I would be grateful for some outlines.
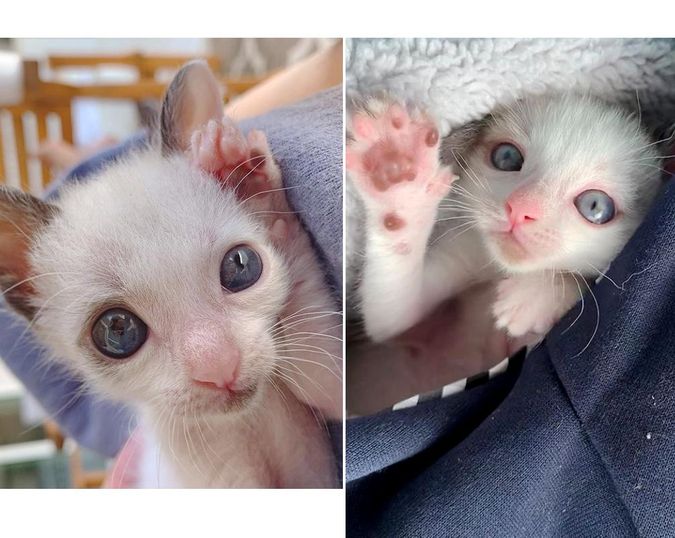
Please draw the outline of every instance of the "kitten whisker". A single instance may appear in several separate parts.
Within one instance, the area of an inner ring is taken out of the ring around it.
[[[339,364],[335,360],[333,363],[335,368],[334,369],[320,362],[311,360],[306,358],[301,358],[296,356],[280,355],[279,354],[279,358],[291,361],[312,364],[320,367],[326,370],[337,378],[341,380]],[[291,349],[286,349],[282,352],[287,353],[303,352],[303,350]],[[337,357],[331,356],[340,361]]]
[[[274,381],[274,376],[267,373],[265,373],[264,379],[268,381],[273,388],[278,392],[281,398],[285,408],[290,416],[291,412],[286,396],[282,390],[278,386]]]
[[[443,238],[444,236],[453,231],[463,228],[460,232],[451,239],[450,242],[454,241],[458,237],[464,233],[476,227],[478,223],[472,222],[468,222],[459,225],[446,231],[433,241],[430,246],[432,246]]]
[[[621,291],[626,291],[623,287],[618,285],[612,278],[589,262],[586,262],[591,268],[604,278],[608,280],[615,288]]]
[[[455,156],[456,161],[471,180],[478,186],[487,192],[491,192],[491,187],[489,183],[479,178],[477,174],[471,167],[466,159],[461,155],[453,150],[452,151],[454,158]]]
[[[252,167],[250,171],[245,174],[235,187],[234,190],[237,191],[241,184],[259,167],[265,162],[265,156],[257,156],[260,160]],[[250,162],[257,157],[253,157],[246,162]],[[228,179],[234,171],[234,170],[228,175]],[[241,164],[237,166],[237,168],[242,165]]]
[[[245,160],[240,163],[234,168],[230,172],[227,177],[223,180],[223,184],[227,184],[229,180],[236,171],[243,166],[255,160],[260,160],[258,161],[264,162],[264,156],[260,155],[257,155]],[[243,180],[243,178],[234,188],[235,192],[237,190]],[[258,165],[261,163],[257,163]]]
[[[214,457],[216,462],[222,463],[220,455],[215,452],[207,440],[201,427],[201,420],[198,416],[193,403],[193,420],[197,427],[197,435],[200,440],[203,449],[205,449],[204,454],[209,450]],[[209,465],[214,473],[215,475],[218,471],[218,468],[214,462],[214,460],[207,456],[207,460]]]
[[[30,243],[32,240],[29,234],[28,234],[13,220],[8,217],[6,213],[2,213],[2,220],[9,223],[10,224],[22,235],[23,235],[26,240]]]
[[[579,282],[572,271],[570,274],[574,280],[577,286],[581,303],[580,312],[570,325],[561,333],[563,335],[569,331],[581,317],[584,311],[585,303],[584,295]]]
[[[22,280],[5,289],[0,295],[1,297],[18,287],[25,283],[30,282],[39,278],[47,276],[56,276],[66,274],[72,274],[79,275],[82,273],[76,272],[62,272],[50,272],[38,274]]]
[[[675,138],[675,129],[670,135],[665,138],[658,140],[655,141],[640,147],[635,150],[636,152],[640,152],[652,146],[657,145],[661,143],[670,141],[674,136]]]
[[[275,369],[277,376],[286,383],[289,383],[293,386],[309,401],[311,401],[311,399],[305,390],[300,386],[298,382],[291,378],[283,372]],[[325,418],[321,415],[317,415],[317,413],[312,406],[308,406],[310,411],[314,417],[315,421],[324,428],[328,427],[327,426]]]
[[[572,358],[578,357],[587,350],[598,331],[600,320],[600,311],[599,304],[595,295],[592,290],[591,286],[583,277],[580,273],[576,272],[582,279],[586,286],[594,302],[596,309],[596,320],[593,332],[589,340],[585,346],[576,354]]]
[[[260,191],[259,191],[243,200],[241,203],[244,204],[250,200],[260,195],[272,193],[285,191],[301,187],[299,184],[295,186],[285,187]]]
[[[342,343],[342,338],[337,336],[321,333],[309,331],[293,331],[291,335],[304,335],[330,339]]]
[[[309,311],[307,312],[281,318],[270,328],[291,327],[297,323],[301,323],[308,320],[323,319],[332,316],[342,316],[343,312],[329,311]]]

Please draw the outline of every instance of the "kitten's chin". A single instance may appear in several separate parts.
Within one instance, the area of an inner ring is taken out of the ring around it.
[[[524,272],[541,269],[544,267],[542,253],[533,253],[524,241],[518,239],[510,232],[493,231],[489,233],[488,241],[487,242],[493,256],[500,265],[509,272]]]

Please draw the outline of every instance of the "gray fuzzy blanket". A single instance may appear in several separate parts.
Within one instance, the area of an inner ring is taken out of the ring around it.
[[[675,119],[675,39],[475,39],[348,39],[346,45],[347,101],[382,93],[423,106],[437,119],[444,134],[454,128],[484,116],[498,105],[525,95],[559,91],[576,91],[587,92],[616,102],[635,105],[639,101],[644,117],[652,127],[662,127]]]

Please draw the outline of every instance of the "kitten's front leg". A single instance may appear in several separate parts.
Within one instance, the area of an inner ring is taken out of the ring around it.
[[[449,168],[442,165],[439,158],[439,132],[433,122],[426,116],[418,112],[411,112],[399,104],[371,101],[368,106],[369,110],[355,113],[351,121],[350,138],[347,144],[346,164],[352,181],[364,203],[366,214],[366,256],[359,290],[366,331],[374,341],[381,341],[400,333],[416,323],[445,297],[429,292],[434,286],[433,280],[443,271],[433,265],[444,264],[444,259],[427,255],[427,243],[436,219],[438,204],[448,192],[455,177]]]
[[[568,274],[544,272],[532,273],[534,274],[515,275],[501,281],[497,286],[497,298],[493,306],[493,313],[495,317],[497,328],[505,329],[511,337],[518,337],[530,334],[544,336],[580,298],[583,287],[579,280]]]

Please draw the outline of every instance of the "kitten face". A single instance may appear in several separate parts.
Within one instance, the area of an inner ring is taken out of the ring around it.
[[[547,269],[577,271],[587,274],[603,270],[616,255],[639,224],[659,187],[659,159],[651,141],[641,130],[637,119],[594,99],[569,96],[530,99],[497,112],[485,125],[475,143],[465,156],[462,186],[466,194],[459,189],[458,197],[471,205],[483,240],[496,262],[507,271],[518,272]]]
[[[184,156],[165,158],[145,152],[118,163],[85,185],[76,185],[62,194],[58,213],[39,234],[29,257],[35,274],[54,274],[34,279],[35,330],[54,352],[104,393],[129,403],[151,405],[187,416],[235,410],[251,402],[261,380],[271,372],[275,359],[273,328],[287,299],[289,284],[284,262],[268,241],[264,229],[244,212],[230,191],[222,191],[215,180],[192,167]],[[126,358],[114,358],[103,353],[97,343],[109,330],[97,324],[101,315],[117,308],[137,316],[147,327],[147,336],[136,351]],[[245,245],[250,256],[258,255],[263,267],[258,279],[244,289],[232,292],[223,287],[221,276],[223,260],[233,247]]]

